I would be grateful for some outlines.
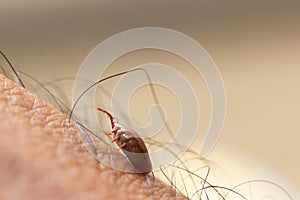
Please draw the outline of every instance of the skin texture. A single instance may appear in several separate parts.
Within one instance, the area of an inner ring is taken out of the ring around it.
[[[0,169],[0,199],[110,199],[185,199],[182,195],[160,181],[149,176],[125,173],[114,170],[101,164],[90,155],[82,146],[81,141],[77,138],[78,131],[73,122],[69,125],[68,118],[55,108],[39,98],[25,89],[17,85],[0,74],[0,158],[1,162]],[[118,154],[119,152],[105,150],[108,148],[103,146],[102,154]]]

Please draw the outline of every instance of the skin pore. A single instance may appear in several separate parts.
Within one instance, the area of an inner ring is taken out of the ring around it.
[[[110,199],[184,199],[186,198],[159,180],[149,177],[148,181],[144,175],[132,174],[120,172],[102,165],[89,154],[81,144],[81,141],[77,138],[78,131],[73,122],[69,125],[67,117],[54,107],[0,74],[0,150],[0,158],[1,162],[0,173],[0,199]],[[102,151],[103,154],[116,154],[120,152],[105,151],[105,146]]]

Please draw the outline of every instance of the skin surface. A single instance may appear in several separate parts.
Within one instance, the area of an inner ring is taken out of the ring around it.
[[[100,164],[82,146],[81,141],[77,138],[78,130],[73,123],[68,124],[68,118],[55,108],[39,98],[25,89],[17,85],[0,74],[0,158],[1,162],[0,171],[0,199],[110,199],[186,199],[182,195],[177,192],[157,179],[154,180],[150,175],[148,179],[144,175],[132,174],[120,172]],[[105,150],[105,145],[99,153],[106,154],[118,154],[119,152]]]

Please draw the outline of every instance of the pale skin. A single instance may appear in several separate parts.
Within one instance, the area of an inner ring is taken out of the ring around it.
[[[68,124],[68,117],[52,106],[0,74],[0,188],[0,199],[110,199],[184,199],[186,198],[158,179],[153,179],[150,175],[151,186],[143,175],[124,173],[102,165],[92,157],[90,153],[85,150],[77,136],[78,131],[73,122]]]

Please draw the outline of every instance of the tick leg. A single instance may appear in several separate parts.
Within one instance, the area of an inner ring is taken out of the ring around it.
[[[117,137],[115,138],[110,142],[112,143],[120,139],[120,137]]]
[[[112,131],[111,133],[104,133],[104,135],[108,136],[112,136],[113,135]]]
[[[126,147],[126,143],[124,143],[118,147],[122,148],[120,149],[124,149]]]
[[[119,127],[115,127],[112,132],[113,134],[117,134],[117,132],[121,129]]]

